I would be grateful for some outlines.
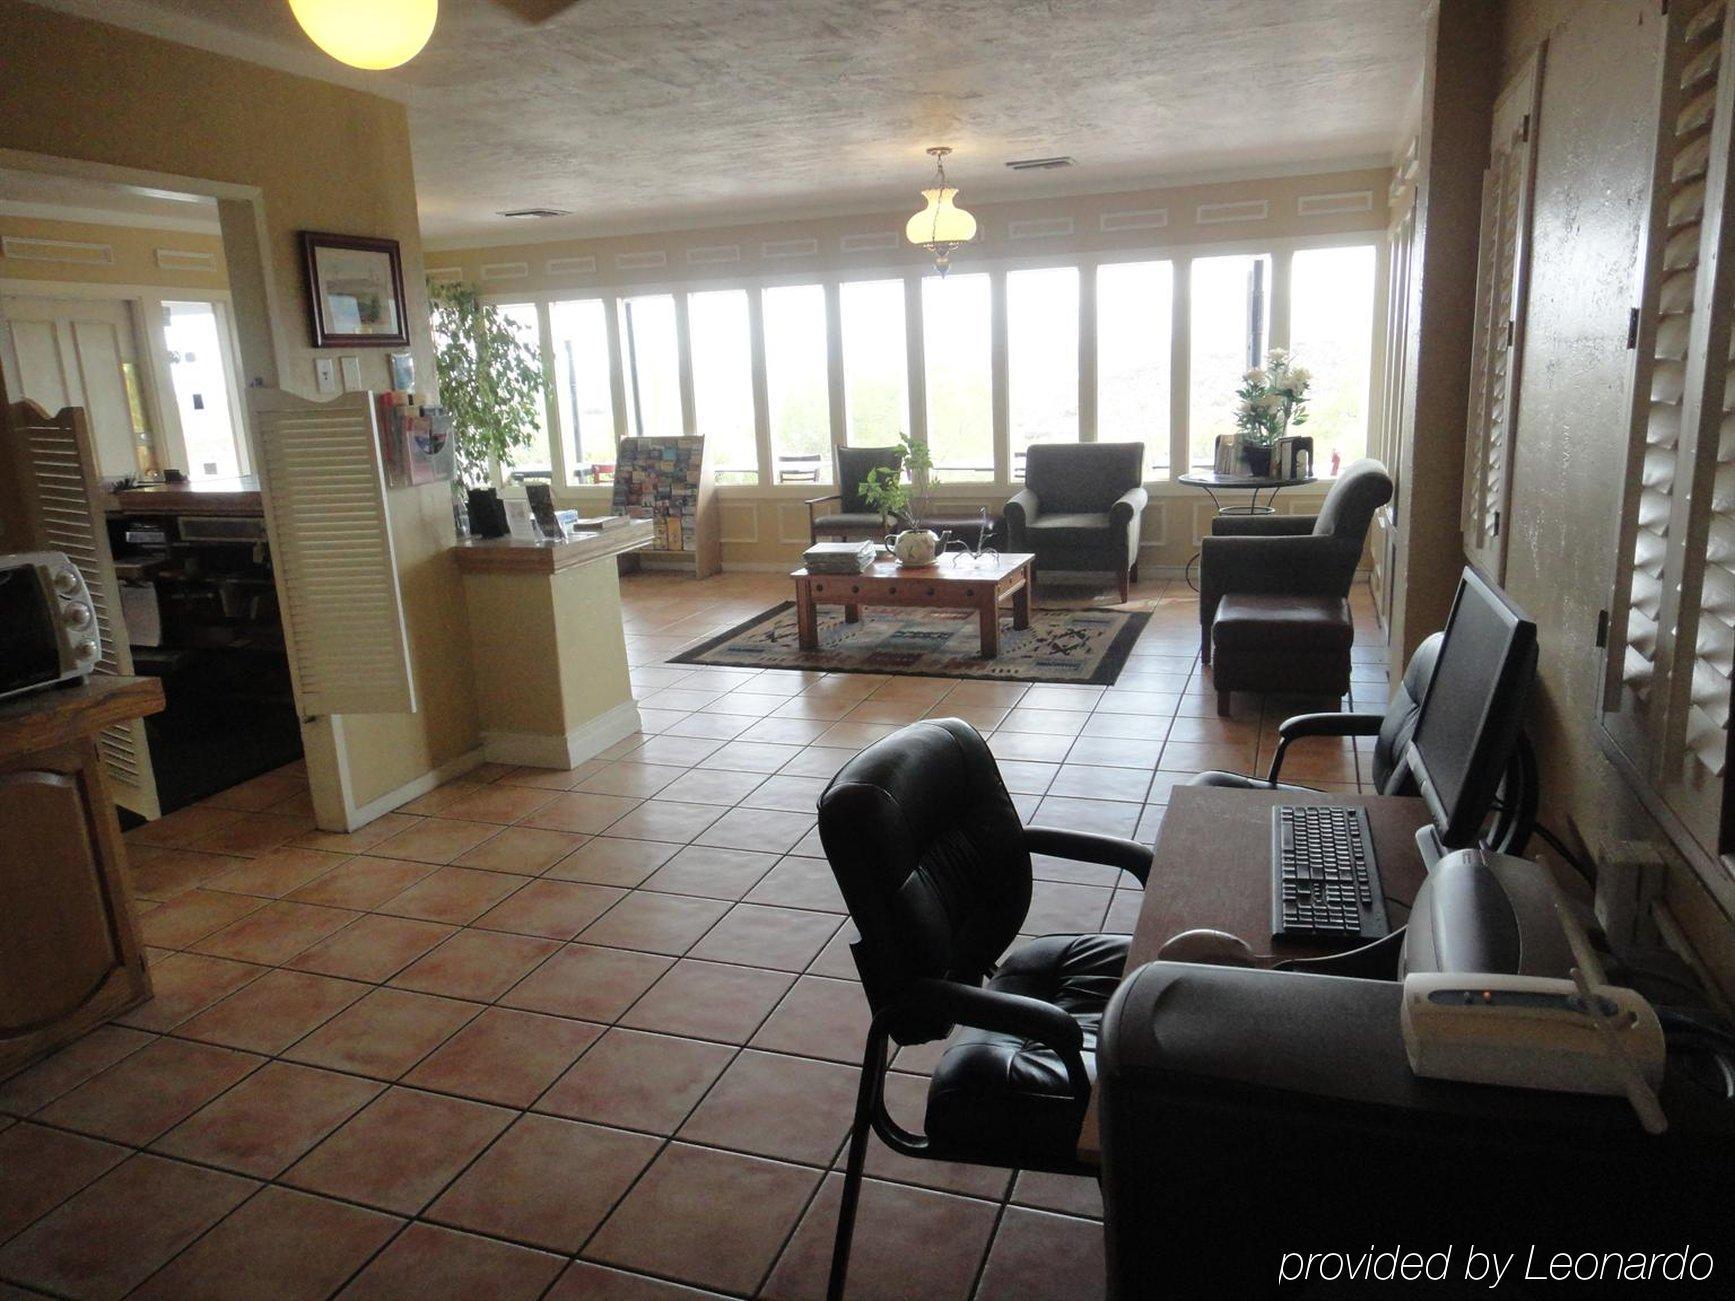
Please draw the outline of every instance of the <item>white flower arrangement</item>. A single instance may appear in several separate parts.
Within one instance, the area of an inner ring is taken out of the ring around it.
[[[1295,365],[1286,349],[1271,349],[1263,367],[1255,366],[1243,373],[1236,411],[1236,422],[1242,443],[1268,447],[1285,434],[1290,426],[1305,423],[1307,416],[1305,409],[1312,374],[1304,367]]]

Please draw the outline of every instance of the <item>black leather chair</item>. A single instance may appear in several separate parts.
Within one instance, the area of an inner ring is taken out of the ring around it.
[[[1005,952],[1022,927],[1032,895],[1032,853],[1115,866],[1144,882],[1152,851],[1130,841],[1080,832],[1023,826],[985,740],[957,718],[915,722],[866,749],[837,772],[818,802],[821,841],[860,937],[851,947],[872,1013],[851,1134],[829,1295],[841,1297],[870,1129],[895,1151],[914,1157],[1064,1173],[1095,1174],[1075,1153],[1092,1087],[1095,1045],[1101,1015],[1121,976],[1130,940],[1128,936],[1050,935]],[[923,1135],[905,1131],[887,1112],[882,1091],[890,1041],[904,1046],[944,1039],[959,1025],[966,1029],[944,1054],[930,1082]]]
[[[908,525],[901,516],[889,523],[883,515],[866,502],[862,495],[862,485],[874,470],[888,468],[902,472],[903,449],[896,445],[884,447],[835,448],[838,493],[806,500],[810,518],[810,542],[816,542],[823,536],[846,540],[879,539]],[[824,514],[817,513],[817,508],[835,502],[836,508]]]
[[[1128,600],[1130,583],[1137,580],[1141,518],[1149,496],[1143,487],[1144,443],[1058,443],[1030,445],[1026,456],[1025,487],[1008,501],[1004,513],[1009,551],[1036,555],[1035,568],[1115,572],[1121,601]]]
[[[1347,598],[1375,510],[1392,498],[1393,484],[1384,464],[1364,457],[1344,469],[1326,497],[1317,515],[1220,515],[1213,518],[1211,535],[1201,541],[1199,574],[1201,655],[1207,665],[1212,659],[1211,630],[1221,598],[1230,593],[1307,597]]]

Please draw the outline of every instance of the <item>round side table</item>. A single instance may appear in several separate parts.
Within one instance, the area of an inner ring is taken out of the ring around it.
[[[1188,486],[1200,488],[1211,498],[1215,512],[1219,516],[1236,515],[1261,516],[1274,514],[1276,494],[1283,488],[1304,485],[1315,481],[1315,476],[1291,477],[1225,475],[1210,471],[1180,475],[1177,481]],[[1251,500],[1245,504],[1224,505],[1219,492],[1250,492]],[[1199,589],[1192,572],[1200,554],[1196,551],[1186,564],[1184,575],[1189,586],[1196,593]],[[1261,492],[1270,492],[1263,504],[1260,497]]]

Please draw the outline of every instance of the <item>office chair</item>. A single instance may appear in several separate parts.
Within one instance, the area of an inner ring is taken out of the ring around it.
[[[860,936],[851,947],[872,1013],[863,1059],[828,1294],[842,1296],[870,1129],[895,1151],[912,1157],[1072,1174],[1095,1174],[1075,1153],[1091,1092],[1097,1027],[1125,966],[1129,936],[1050,935],[1005,952],[1025,920],[1032,893],[1032,853],[1118,867],[1144,883],[1152,860],[1151,850],[1128,840],[1071,831],[1023,826],[984,738],[960,719],[918,721],[868,747],[839,770],[818,801],[820,839]],[[930,1082],[923,1135],[907,1132],[887,1113],[883,1090],[889,1040],[903,1046],[944,1039],[959,1025],[966,1029],[943,1055]]]

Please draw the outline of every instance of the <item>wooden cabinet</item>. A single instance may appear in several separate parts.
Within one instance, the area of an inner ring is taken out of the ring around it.
[[[151,994],[125,878],[125,849],[96,739],[105,727],[161,710],[164,696],[156,680],[100,675],[74,688],[46,691],[0,703],[0,1076],[72,1039]]]

